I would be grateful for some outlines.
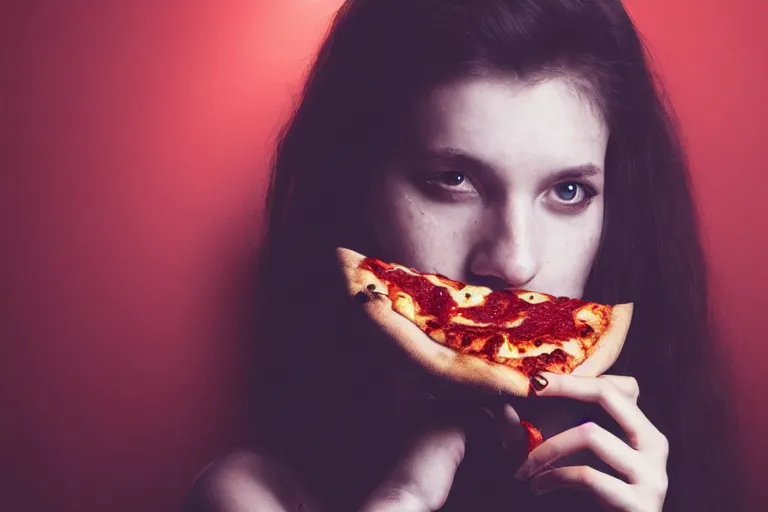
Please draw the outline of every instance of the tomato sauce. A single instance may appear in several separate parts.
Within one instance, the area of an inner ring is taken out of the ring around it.
[[[532,304],[520,298],[511,290],[492,291],[481,305],[469,307],[460,307],[445,287],[435,285],[421,275],[414,275],[392,265],[373,258],[365,258],[361,264],[361,268],[368,270],[390,285],[389,295],[392,299],[400,290],[412,298],[417,305],[420,313],[434,319],[427,322],[428,333],[432,330],[443,329],[446,337],[446,345],[462,352],[493,360],[504,341],[504,334],[511,344],[530,343],[539,347],[544,343],[561,345],[557,340],[589,335],[592,330],[589,326],[576,324],[573,313],[586,303],[578,299],[560,297],[550,301]],[[528,376],[540,370],[562,367],[570,357],[559,347],[551,353],[521,358],[522,370]],[[492,323],[493,327],[458,325],[449,321],[457,316],[479,323]],[[440,280],[457,291],[464,289],[467,285],[436,275]],[[526,321],[516,327],[500,327],[499,324],[510,323],[521,317],[521,311]]]

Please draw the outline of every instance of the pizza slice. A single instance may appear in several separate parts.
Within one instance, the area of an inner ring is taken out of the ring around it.
[[[535,372],[544,371],[597,377],[614,363],[622,349],[631,320],[633,304],[605,305],[573,298],[557,297],[541,293],[517,289],[497,290],[465,284],[436,274],[428,274],[394,263],[389,263],[339,247],[337,257],[346,279],[348,293],[360,302],[368,316],[409,356],[430,372],[445,379],[491,391],[519,396],[530,396],[530,378]]]

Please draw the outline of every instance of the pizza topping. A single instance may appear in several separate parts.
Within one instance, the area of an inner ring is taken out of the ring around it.
[[[528,452],[529,454],[537,447],[543,442],[543,436],[541,432],[533,425],[529,422],[522,420],[521,419],[520,423],[522,427],[524,427],[527,432],[528,438]]]
[[[551,371],[551,369],[556,368],[564,372],[570,356],[559,347],[550,353],[544,353],[537,356],[527,357],[523,358],[521,371],[525,374],[529,376],[542,371]]]
[[[487,343],[485,343],[483,348],[482,353],[491,359],[495,359],[496,355],[498,354],[499,350],[505,342],[504,337],[499,334],[494,334]]]
[[[528,376],[539,371],[554,371],[567,372],[570,367],[579,364],[574,355],[584,352],[580,342],[595,332],[585,321],[600,321],[600,311],[589,308],[590,304],[578,299],[552,297],[540,293],[503,290],[478,289],[478,293],[454,294],[469,286],[436,274],[425,274],[373,258],[364,258],[359,267],[371,272],[388,286],[387,294],[400,308],[405,307],[409,315],[433,339],[455,350],[496,363],[514,363],[520,372]],[[369,290],[376,287],[368,284]]]
[[[614,363],[626,338],[633,310],[633,304],[607,305],[519,289],[493,290],[487,287],[461,283],[434,273],[424,273],[409,267],[368,257],[345,248],[337,248],[337,255],[347,281],[347,288],[352,297],[367,304],[363,309],[408,355],[434,373],[450,380],[498,392],[507,392],[523,397],[531,394],[530,376],[543,371],[599,376]],[[409,321],[411,325],[391,315],[390,310]],[[374,298],[387,297],[387,301],[369,301]],[[433,347],[428,339],[446,348]]]
[[[478,306],[460,307],[446,286],[437,286],[424,276],[409,273],[402,269],[373,258],[367,258],[362,262],[361,267],[373,272],[376,276],[395,287],[412,299],[419,309],[420,314],[434,319],[427,323],[428,328],[437,330],[451,323],[451,327],[446,327],[445,339],[460,338],[466,329],[458,324],[457,319],[465,319],[475,335],[487,337],[503,332],[510,343],[533,341],[537,347],[542,346],[541,338],[565,340],[582,336],[582,332],[593,332],[591,326],[585,331],[583,322],[575,322],[576,312],[587,303],[578,299],[561,298],[533,303],[524,300],[511,290],[491,291]],[[434,276],[439,280],[459,290],[466,286],[441,276]],[[483,324],[494,326],[482,331]],[[532,300],[536,299],[534,294],[526,294]],[[390,289],[390,297],[398,291]],[[472,296],[468,293],[464,296],[469,300]]]

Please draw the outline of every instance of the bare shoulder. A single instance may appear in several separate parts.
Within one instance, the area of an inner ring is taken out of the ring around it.
[[[187,497],[183,508],[183,512],[242,512],[251,511],[284,512],[313,512],[318,510],[295,473],[278,460],[246,449],[238,449],[212,462],[195,481]]]

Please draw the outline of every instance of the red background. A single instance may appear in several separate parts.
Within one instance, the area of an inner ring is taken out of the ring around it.
[[[10,80],[5,81],[9,125],[0,192],[2,228],[0,330],[0,462],[0,507],[4,510],[169,510],[177,504],[189,483],[209,459],[232,445],[241,428],[246,349],[234,337],[236,285],[258,232],[267,155],[277,130],[337,0],[244,0],[112,1],[39,0],[22,2],[5,18]],[[705,219],[709,250],[729,348],[741,355],[731,359],[738,388],[736,402],[744,436],[744,462],[750,470],[753,498],[768,499],[761,476],[768,473],[765,435],[768,419],[761,391],[768,341],[762,328],[768,305],[765,166],[768,161],[765,125],[768,114],[768,4],[762,0],[631,0],[626,3],[646,36],[683,123]]]

